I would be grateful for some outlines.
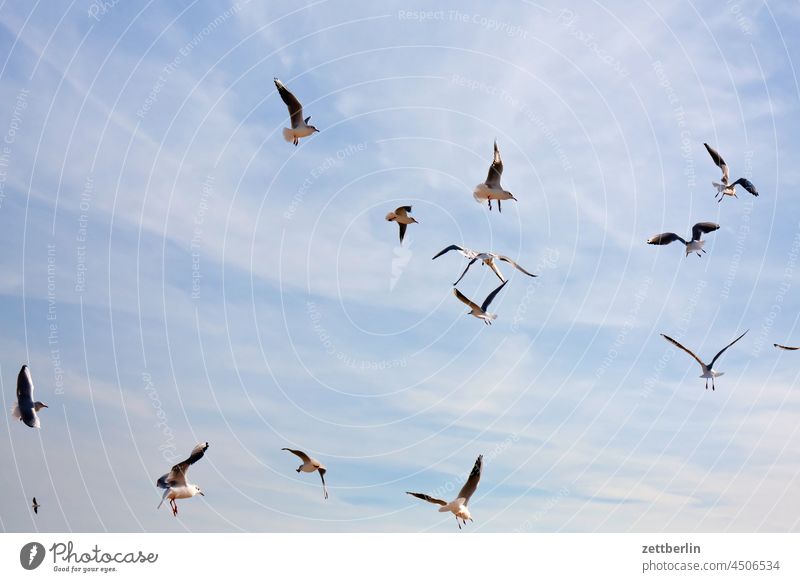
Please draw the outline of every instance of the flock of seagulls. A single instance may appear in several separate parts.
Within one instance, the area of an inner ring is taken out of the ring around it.
[[[469,261],[453,286],[453,295],[470,308],[468,314],[482,320],[489,326],[498,316],[488,311],[492,302],[508,282],[500,270],[497,262],[505,262],[528,277],[537,277],[505,255],[488,252],[480,252],[452,243],[433,256],[432,261],[454,250]],[[196,444],[188,457],[156,480],[156,488],[163,490],[158,509],[167,501],[174,516],[178,515],[177,500],[205,496],[200,487],[187,481],[187,473],[190,467],[202,459],[209,448],[209,442]],[[450,512],[455,516],[459,529],[469,521],[473,521],[468,505],[478,486],[483,471],[483,455],[479,455],[466,482],[454,500],[447,502],[424,493],[405,492],[409,495],[439,506],[439,512]],[[18,374],[16,400],[11,414],[29,427],[38,429],[42,426],[38,413],[48,405],[34,399],[34,387],[29,367],[24,364]],[[501,187],[503,164],[498,146],[495,139],[493,157],[486,180],[474,188],[473,197],[479,204],[487,203],[490,211],[494,200],[500,213],[502,201],[517,200],[513,194]],[[273,78],[278,93],[288,109],[291,127],[282,129],[284,140],[297,146],[300,140],[319,132],[317,128],[309,124],[310,117],[303,117],[303,106],[278,78]],[[480,306],[455,288],[477,260],[492,271],[502,283],[489,293]],[[699,222],[692,227],[691,241],[671,232],[657,234],[646,241],[648,245],[665,245],[678,241],[685,245],[685,255],[705,253],[703,235],[719,230],[720,225],[712,222]],[[736,197],[736,187],[740,186],[755,196],[760,195],[752,182],[743,177],[729,184],[729,168],[718,152],[706,143],[705,146],[712,159],[722,172],[721,182],[711,182],[717,191],[715,198],[721,200],[726,196]],[[701,376],[715,391],[715,379],[724,373],[714,370],[714,365],[723,353],[747,335],[745,331],[717,353],[708,365],[693,352],[668,335],[660,334],[669,342],[695,359],[701,368]],[[322,483],[324,500],[329,497],[325,481],[326,467],[302,450],[282,448],[300,458],[302,464],[296,469],[297,473],[319,473]],[[386,215],[386,221],[398,223],[400,244],[403,244],[408,225],[419,223],[411,214],[412,206],[400,206]],[[775,343],[774,347],[784,350],[796,350],[800,348]],[[32,509],[37,516],[41,506],[33,496]]]

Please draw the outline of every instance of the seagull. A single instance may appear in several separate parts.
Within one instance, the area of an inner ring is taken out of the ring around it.
[[[32,502],[32,506],[34,513],[38,515],[38,508],[41,506],[37,501],[35,497],[33,497]]]
[[[747,330],[717,353],[712,360],[710,364],[707,365],[700,360],[698,356],[675,340],[664,334],[661,334],[665,339],[690,355],[700,364],[703,373],[700,378],[706,378],[706,390],[708,387],[708,379],[712,379],[712,390],[715,390],[714,379],[724,374],[724,373],[713,370],[713,366],[717,359],[730,347],[741,339],[749,330]]]
[[[12,415],[31,428],[40,428],[40,421],[37,412],[43,408],[48,408],[48,406],[42,402],[33,400],[34,391],[34,387],[29,369],[27,365],[23,365],[18,375],[17,384],[17,402],[12,410]]]
[[[478,485],[481,476],[483,455],[479,455],[476,460],[472,470],[465,484],[459,492],[457,498],[449,503],[443,500],[435,498],[423,493],[407,492],[407,494],[434,504],[440,505],[439,512],[445,512],[450,511],[455,515],[459,529],[462,527],[461,521],[466,525],[466,520],[473,521],[470,512],[467,507],[469,500],[474,493]]]
[[[500,181],[503,170],[503,166],[496,140],[495,139],[493,161],[490,167],[486,181],[476,186],[473,192],[474,199],[480,203],[487,200],[490,211],[492,207],[491,203],[493,199],[497,201],[498,212],[501,212],[501,201],[510,199],[516,201],[516,199],[510,192],[503,190]]]
[[[754,196],[760,196],[752,182],[745,178],[740,178],[731,184],[728,184],[729,178],[729,168],[724,160],[717,151],[706,143],[703,143],[715,164],[721,169],[722,173],[721,182],[712,181],[712,185],[717,189],[717,195],[714,197],[720,196],[718,202],[721,202],[725,195],[737,197],[736,192],[736,186],[740,185],[746,190]]]
[[[317,460],[308,456],[305,452],[288,448],[283,448],[280,450],[285,450],[290,452],[299,457],[304,463],[296,470],[298,473],[303,472],[311,473],[315,471],[319,471],[323,486],[324,498],[328,500],[328,493],[323,475],[326,473],[326,468]]]
[[[485,311],[499,292],[508,282],[505,281],[488,295],[480,307],[465,296],[456,288],[453,289],[455,296],[461,301],[471,308],[469,314],[484,321],[487,325],[491,325],[492,321],[496,319],[498,315]]]
[[[388,213],[385,218],[388,221],[393,221],[398,223],[399,227],[399,235],[401,246],[404,239],[407,225],[419,222],[414,218],[407,215],[412,211],[412,206],[403,206],[398,208],[393,212]]]
[[[484,265],[490,267],[502,283],[506,281],[495,262],[497,260],[503,261],[507,262],[520,271],[531,277],[537,276],[527,271],[507,256],[497,254],[490,252],[477,252],[473,250],[453,244],[447,247],[435,255],[432,259],[433,260],[452,250],[456,250],[463,256],[470,260],[466,268],[459,278],[453,285],[457,285],[473,263],[480,259]]]
[[[775,342],[774,347],[781,349],[790,351],[794,351],[800,349],[800,347],[794,347],[782,345],[776,343]]]
[[[193,497],[198,494],[204,497],[204,494],[197,485],[188,483],[186,479],[186,473],[189,467],[202,458],[205,452],[209,447],[209,442],[204,442],[195,446],[187,459],[173,466],[170,472],[160,477],[157,481],[157,487],[164,489],[161,501],[158,506],[159,510],[164,500],[169,500],[174,517],[179,513],[175,499],[184,499]]]
[[[674,233],[665,233],[654,236],[647,240],[647,244],[658,245],[665,245],[678,240],[682,242],[686,247],[686,251],[685,258],[693,251],[700,257],[700,251],[706,253],[703,247],[705,241],[700,240],[703,233],[709,233],[718,230],[720,225],[710,222],[702,222],[695,224],[692,228],[692,239],[688,242],[681,237]]]
[[[307,124],[311,117],[303,118],[303,112],[302,105],[297,99],[283,84],[278,78],[274,78],[274,82],[283,101],[288,106],[292,128],[283,128],[283,136],[286,141],[292,143],[297,146],[300,138],[306,137],[314,133],[319,131],[316,127]]]

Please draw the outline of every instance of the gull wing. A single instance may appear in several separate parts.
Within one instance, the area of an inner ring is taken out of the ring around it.
[[[450,251],[455,250],[462,252],[464,251],[464,249],[458,245],[452,244],[445,248],[435,255],[432,259],[433,260],[437,258]]]
[[[33,401],[34,387],[29,369],[27,365],[23,365],[20,370],[17,381],[17,391],[16,391],[18,403],[23,404],[30,404],[32,407]]]
[[[412,206],[408,205],[410,206],[402,206],[396,209],[395,212],[398,216],[407,216],[408,213],[412,212]]]
[[[407,227],[407,225],[403,223],[398,223],[399,229],[399,234],[400,242],[402,245]]]
[[[465,275],[471,266],[479,259],[475,258],[472,258],[468,263],[465,269],[462,273],[458,280],[452,285],[456,286]]]
[[[173,466],[170,472],[159,478],[156,485],[161,488],[167,489],[173,486],[186,486],[186,472],[190,466],[202,458],[209,445],[208,441],[196,445],[187,459]]]
[[[293,128],[302,125],[303,121],[303,111],[301,103],[297,99],[282,83],[279,79],[274,78],[274,82],[281,98],[288,108],[292,126]]]
[[[324,498],[328,500],[328,493],[324,478],[324,474],[326,473],[326,469],[323,467],[318,467],[318,471],[320,475],[322,482],[323,486]]]
[[[468,505],[467,504],[477,488],[481,476],[483,455],[479,455],[476,460],[472,470],[465,484],[460,491],[457,498],[464,498],[464,505]]]
[[[708,368],[712,368],[715,362],[727,349],[740,340],[750,330],[746,330],[746,331],[726,346],[715,355],[710,364]]]
[[[738,185],[740,185],[746,190],[754,196],[760,196],[756,188],[752,182],[745,178],[739,178],[730,186],[732,187]]]
[[[695,353],[688,349],[672,338],[664,334],[661,334],[665,339],[687,353],[695,359],[701,366],[701,367],[705,367],[705,365],[699,358]]]
[[[775,343],[774,347],[785,350],[794,351],[800,349],[800,347],[795,347],[787,346]]]
[[[472,309],[477,311],[481,311],[481,308],[477,304],[473,302],[465,296],[456,288],[453,288],[454,294],[460,301],[464,303]]]
[[[658,245],[666,245],[678,240],[685,244],[687,243],[683,238],[678,235],[674,233],[669,232],[656,235],[647,240],[647,244]]]
[[[310,457],[304,452],[300,450],[296,450],[288,448],[282,448],[281,450],[289,451],[290,452],[297,456],[305,463],[310,463],[311,461]]]
[[[727,165],[724,160],[717,151],[706,143],[703,143],[715,164],[723,171],[722,180],[724,184],[727,184],[729,177],[729,170]]]
[[[495,140],[494,145],[494,152],[493,161],[490,167],[485,184],[490,188],[499,189],[501,188],[500,183],[501,177],[503,170],[503,163],[500,156],[499,149]]]
[[[712,232],[717,230],[721,227],[718,224],[710,222],[702,222],[695,224],[692,228],[692,240],[695,241],[701,239],[702,234]]]
[[[485,312],[495,297],[500,291],[506,285],[508,281],[505,281],[489,294],[481,306],[481,311]]]
[[[407,494],[426,501],[435,504],[442,506],[447,505],[447,502],[443,500],[435,498],[423,493],[407,492]]]
[[[510,264],[518,270],[531,277],[535,277],[538,276],[529,272],[523,268],[514,261],[508,257],[503,255],[497,255],[497,258],[502,261],[504,261]]]

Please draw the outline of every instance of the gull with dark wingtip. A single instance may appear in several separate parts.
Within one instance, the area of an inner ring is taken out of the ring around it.
[[[739,178],[731,184],[729,184],[729,169],[727,164],[718,152],[706,143],[703,143],[715,164],[719,167],[722,172],[721,182],[712,181],[712,185],[718,190],[715,199],[718,197],[718,202],[721,202],[725,195],[739,198],[736,193],[736,186],[740,185],[746,190],[754,196],[759,196],[759,193],[754,184],[746,178]]]
[[[518,270],[531,277],[537,276],[527,271],[507,256],[497,254],[490,252],[479,252],[453,244],[447,247],[435,255],[432,259],[433,260],[452,250],[456,250],[469,261],[464,271],[458,279],[453,285],[456,286],[465,275],[469,269],[477,260],[481,260],[484,265],[492,269],[502,283],[506,281],[495,262],[497,260],[506,262],[510,264]]]
[[[12,409],[12,415],[31,428],[40,428],[40,420],[37,412],[43,408],[49,407],[41,401],[34,401],[34,387],[28,365],[23,365],[20,370],[17,381],[17,401]]]
[[[800,347],[796,347],[781,345],[782,344],[773,343],[774,347],[784,350],[789,351],[795,351],[799,349],[800,349]]]
[[[718,372],[713,369],[713,365],[722,354],[730,347],[741,339],[750,330],[747,330],[742,334],[718,352],[714,357],[709,364],[705,364],[695,353],[685,347],[675,340],[665,334],[661,334],[665,339],[691,356],[700,364],[702,371],[700,378],[705,378],[706,382],[705,388],[708,389],[708,380],[711,379],[712,383],[712,390],[715,390],[714,379],[724,374],[724,372]]]
[[[677,240],[683,243],[686,248],[686,252],[685,257],[693,251],[700,257],[700,251],[707,253],[703,248],[705,241],[701,241],[702,234],[712,232],[717,230],[721,227],[717,224],[709,222],[696,223],[692,228],[692,239],[688,242],[684,239],[676,234],[671,232],[659,234],[647,240],[647,244],[658,245],[666,245]]]
[[[459,529],[469,521],[474,521],[467,506],[471,497],[475,492],[481,477],[483,455],[479,455],[476,460],[472,470],[465,484],[461,489],[455,499],[449,503],[443,500],[435,498],[424,493],[406,492],[407,494],[431,503],[441,506],[438,511],[441,512],[451,512],[455,515]]]
[[[38,515],[38,510],[41,505],[37,502],[36,497],[33,497],[32,502],[32,506],[31,506],[34,512],[34,513]]]
[[[309,136],[319,131],[316,127],[307,124],[311,116],[303,118],[303,109],[301,104],[297,99],[283,84],[278,78],[274,78],[275,85],[283,101],[286,105],[290,114],[291,128],[283,128],[283,136],[286,141],[292,143],[297,146],[300,138]]]
[[[501,201],[506,200],[516,200],[512,193],[503,189],[500,182],[503,171],[503,164],[497,143],[495,140],[493,160],[488,173],[486,181],[476,186],[473,192],[474,199],[480,203],[488,201],[489,210],[492,210],[492,200],[496,200],[498,211],[501,212]]]
[[[325,466],[323,465],[317,460],[308,456],[304,451],[287,448],[282,448],[281,450],[289,451],[300,458],[303,462],[303,464],[295,470],[299,473],[302,472],[311,473],[315,471],[319,471],[323,486],[324,498],[328,500],[328,493],[325,482],[324,477],[326,470]]]
[[[403,206],[396,209],[395,211],[387,213],[385,217],[386,221],[395,222],[399,225],[399,234],[400,244],[402,245],[408,224],[419,223],[416,219],[408,215],[412,210],[412,206]]]
[[[505,281],[488,295],[481,306],[479,306],[465,296],[456,288],[453,289],[454,294],[459,300],[467,305],[471,310],[468,314],[483,320],[486,325],[491,325],[492,321],[496,319],[497,315],[493,313],[489,313],[487,310],[492,301],[507,283],[507,281]]]
[[[197,495],[205,496],[197,485],[188,483],[186,477],[186,473],[189,467],[195,463],[203,457],[205,452],[209,447],[209,442],[204,442],[195,446],[187,459],[173,466],[169,473],[165,474],[158,479],[156,484],[158,488],[164,489],[161,501],[157,507],[159,510],[165,499],[169,501],[174,517],[179,513],[175,499],[184,499],[191,498]]]

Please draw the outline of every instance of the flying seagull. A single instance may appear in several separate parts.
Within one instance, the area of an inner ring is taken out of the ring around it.
[[[311,116],[303,118],[303,112],[302,105],[297,99],[283,84],[278,78],[274,78],[275,85],[283,101],[288,108],[292,127],[283,129],[283,136],[286,141],[292,143],[297,146],[300,138],[306,137],[314,133],[319,131],[316,127],[307,124]]]
[[[455,250],[470,261],[461,275],[453,285],[457,285],[470,268],[477,260],[481,260],[484,265],[492,269],[502,283],[506,281],[495,262],[497,260],[504,261],[510,264],[518,270],[531,277],[537,276],[527,271],[507,256],[497,254],[490,252],[477,252],[473,250],[453,244],[447,247],[435,255],[432,260],[437,258],[450,251]]]
[[[729,169],[727,164],[717,151],[706,143],[703,143],[715,164],[719,167],[722,172],[721,182],[712,181],[713,186],[717,189],[717,194],[715,198],[719,197],[718,202],[721,202],[725,195],[737,197],[736,192],[736,186],[740,185],[755,197],[760,195],[752,182],[745,178],[740,178],[731,184],[728,184],[729,180]]]
[[[647,240],[647,244],[658,245],[665,245],[678,240],[682,242],[686,247],[686,256],[694,251],[700,257],[700,251],[707,253],[703,248],[704,242],[701,239],[702,234],[712,232],[718,230],[720,225],[710,222],[702,222],[695,224],[692,228],[692,239],[688,242],[684,239],[676,234],[670,232],[657,235]]]
[[[434,504],[440,505],[439,512],[445,512],[450,511],[455,515],[459,529],[462,527],[461,521],[466,525],[466,520],[473,521],[467,506],[470,499],[477,487],[481,476],[483,455],[479,455],[476,460],[472,470],[465,484],[459,492],[455,500],[448,502],[435,498],[423,493],[407,492],[407,494]]]
[[[491,325],[492,321],[496,319],[497,315],[486,311],[498,292],[508,283],[505,281],[488,295],[480,307],[465,296],[456,288],[453,289],[454,295],[461,301],[471,308],[471,310],[468,314],[472,315],[477,318],[482,319],[487,325]]]
[[[787,346],[775,343],[774,347],[781,349],[790,351],[794,351],[800,349],[800,347],[795,347]]]
[[[175,499],[184,499],[193,497],[198,494],[204,497],[204,494],[197,485],[188,483],[186,479],[186,473],[189,467],[202,458],[205,452],[209,447],[209,442],[204,442],[195,446],[187,459],[173,466],[170,472],[160,477],[157,481],[157,487],[164,489],[161,501],[158,506],[159,510],[164,500],[169,500],[174,517],[179,513]]]
[[[388,213],[385,218],[388,221],[393,221],[399,224],[399,236],[401,245],[402,245],[407,227],[407,225],[419,222],[414,218],[407,215],[412,211],[412,206],[401,206],[394,211]]]
[[[17,402],[12,410],[12,415],[31,428],[40,428],[40,421],[37,412],[43,408],[48,408],[48,406],[42,402],[33,400],[34,394],[34,387],[29,369],[27,365],[23,365],[18,375],[17,384]]]
[[[700,360],[698,356],[675,340],[665,334],[661,334],[666,340],[684,351],[694,358],[700,365],[702,370],[702,374],[700,378],[706,378],[706,390],[708,387],[708,379],[711,379],[712,383],[712,390],[715,390],[714,379],[724,374],[724,373],[713,370],[713,366],[717,359],[730,347],[741,339],[749,330],[747,330],[717,353],[711,361],[711,363],[707,365]]]
[[[32,506],[34,513],[38,515],[38,508],[41,506],[37,501],[35,497],[33,497],[32,502]]]
[[[296,470],[299,474],[301,472],[311,473],[315,471],[319,471],[323,486],[324,498],[328,500],[328,493],[323,475],[326,473],[326,468],[317,460],[308,456],[305,452],[288,448],[282,448],[281,450],[289,451],[300,458],[304,463]]]
[[[486,181],[476,186],[473,192],[474,199],[480,203],[488,201],[489,211],[492,207],[492,200],[497,200],[498,211],[501,212],[501,200],[516,200],[512,193],[502,189],[500,182],[503,170],[503,166],[496,140],[494,143],[494,154],[492,163],[490,167]]]

